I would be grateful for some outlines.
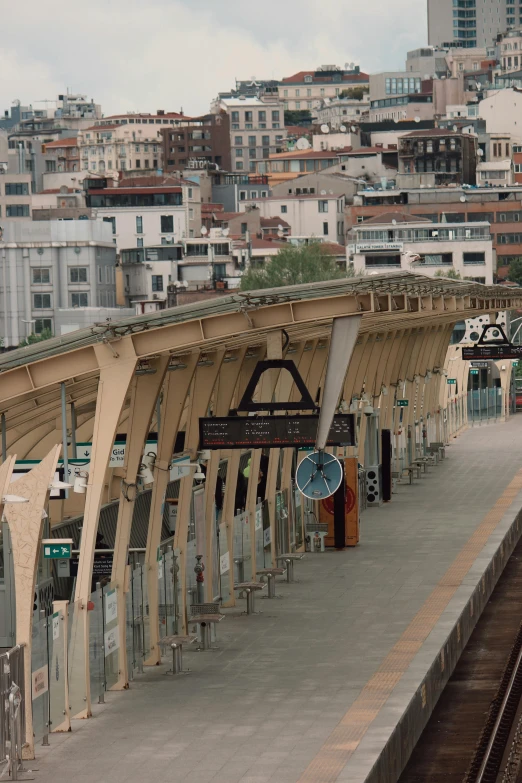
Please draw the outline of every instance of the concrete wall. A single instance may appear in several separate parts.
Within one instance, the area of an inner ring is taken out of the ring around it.
[[[143,247],[162,245],[162,237],[174,237],[174,242],[178,242],[189,235],[188,222],[188,207],[184,205],[176,207],[169,206],[155,207],[126,207],[118,208],[108,207],[98,208],[94,210],[99,218],[110,217],[115,219],[116,233],[110,237],[116,239],[116,246],[118,250],[138,247],[138,239],[143,240]],[[161,219],[162,215],[172,215],[174,232],[166,234],[161,232]],[[137,233],[136,217],[142,217],[142,233]]]
[[[428,42],[430,46],[436,46],[453,40],[453,5],[452,0],[428,0]]]
[[[344,210],[337,198],[329,195],[317,194],[317,198],[304,197],[274,198],[256,202],[263,217],[281,217],[290,224],[292,236],[308,236],[327,237],[329,241],[344,243]],[[319,212],[319,202],[324,200],[328,201],[328,212]],[[240,204],[240,210],[244,210],[247,202]],[[328,224],[328,232],[324,233],[324,223]]]
[[[485,120],[487,133],[495,133],[510,134],[514,143],[522,143],[522,122],[519,120],[522,112],[522,93],[510,88],[499,90],[491,94],[479,103],[479,116]]]

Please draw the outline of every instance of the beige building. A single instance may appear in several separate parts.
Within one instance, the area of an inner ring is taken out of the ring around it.
[[[292,236],[299,237],[322,238],[331,242],[344,244],[344,210],[346,199],[344,195],[325,193],[317,194],[289,194],[285,196],[276,196],[263,199],[257,199],[251,202],[247,201],[240,204],[240,210],[245,211],[250,206],[256,206],[260,211],[262,218],[271,218],[280,215],[290,226]]]
[[[240,96],[232,98],[223,98],[215,100],[211,108],[213,113],[226,112],[230,117],[230,136],[232,171],[256,173],[257,163],[268,158],[273,154],[283,151],[287,134],[284,121],[284,111],[278,100],[270,97],[265,100],[255,97]]]
[[[324,65],[313,71],[302,71],[283,79],[279,85],[279,98],[285,110],[295,111],[312,110],[320,107],[326,99],[337,99],[344,91],[352,88],[368,86],[368,75],[360,72],[359,68],[351,64],[347,64],[344,69],[334,65]]]
[[[522,91],[510,88],[506,88],[491,92],[486,98],[479,103],[479,116],[486,121],[486,132],[490,134],[502,134],[510,136],[513,144],[522,142],[522,123],[520,119],[522,110]]]
[[[510,30],[500,35],[497,43],[498,49],[498,53],[501,71],[505,73],[520,71],[522,68],[522,29]]]
[[[80,154],[81,170],[103,175],[121,171],[149,174],[163,168],[162,129],[182,120],[183,115],[175,113],[159,113],[155,115],[147,114],[116,115],[99,121],[78,133],[78,146]]]
[[[338,130],[342,125],[349,127],[353,122],[357,123],[362,121],[367,117],[370,104],[369,94],[365,94],[361,100],[357,100],[349,98],[335,99],[325,99],[318,108],[313,111],[313,120],[318,124],[327,124],[333,129]]]

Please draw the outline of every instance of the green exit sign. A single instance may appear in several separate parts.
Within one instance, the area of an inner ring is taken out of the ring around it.
[[[479,375],[479,369],[471,369],[470,372],[471,375]]]
[[[409,400],[403,399],[399,400],[397,400],[397,407],[408,407],[409,405]]]
[[[47,539],[42,541],[43,549],[44,559],[70,559],[72,556],[72,547],[73,543],[72,539]]]
[[[447,384],[450,385],[456,385],[457,382],[456,379],[448,378],[447,380]]]

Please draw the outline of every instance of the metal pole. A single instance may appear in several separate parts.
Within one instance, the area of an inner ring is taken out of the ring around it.
[[[159,395],[158,398],[156,402],[156,413],[157,425],[157,429],[158,441],[159,439],[159,435],[161,427],[161,403]]]
[[[77,460],[76,428],[77,426],[75,406],[74,402],[71,402],[70,410],[71,412],[71,436],[72,458]]]
[[[67,420],[66,397],[66,387],[64,381],[61,384],[61,405],[62,427],[63,455],[64,481],[68,482],[69,478],[68,463],[67,428]],[[67,499],[69,495],[67,488],[65,491],[65,498]]]
[[[2,461],[5,462],[7,455],[7,443],[6,424],[6,420],[5,413],[1,413],[1,427],[2,449]]]

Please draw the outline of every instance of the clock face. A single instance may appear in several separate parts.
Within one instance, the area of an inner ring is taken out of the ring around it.
[[[343,473],[341,464],[337,458],[323,452],[314,452],[301,461],[298,467],[296,475],[296,484],[301,493],[312,500],[322,500],[329,497],[335,493],[341,484]]]

